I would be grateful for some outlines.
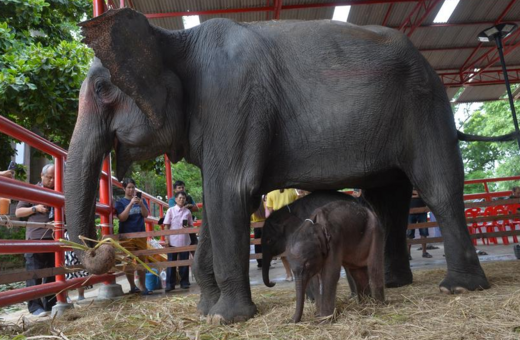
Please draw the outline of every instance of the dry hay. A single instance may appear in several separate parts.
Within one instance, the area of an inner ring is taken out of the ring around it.
[[[313,316],[314,306],[307,302],[302,323],[292,325],[290,321],[295,308],[295,294],[292,286],[279,287],[272,289],[261,286],[252,287],[253,297],[259,309],[259,315],[247,322],[225,326],[213,326],[200,319],[196,311],[198,295],[169,295],[153,299],[143,299],[139,296],[130,296],[102,305],[95,303],[77,308],[67,313],[63,318],[45,322],[36,322],[22,333],[29,339],[42,339],[41,335],[56,339],[308,339],[429,339],[520,339],[520,261],[485,263],[484,268],[493,287],[489,290],[460,295],[446,295],[439,293],[438,284],[444,276],[444,270],[427,270],[414,272],[414,285],[386,290],[387,303],[383,305],[370,302],[360,305],[356,300],[348,298],[349,290],[344,280],[340,281],[337,308],[334,322],[321,323]],[[21,334],[23,330],[3,329],[0,334]]]

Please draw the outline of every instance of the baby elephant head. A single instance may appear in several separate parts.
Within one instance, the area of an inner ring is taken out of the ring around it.
[[[287,252],[287,258],[295,277],[295,284],[297,301],[296,312],[293,318],[293,322],[299,322],[303,313],[304,297],[305,291],[310,280],[314,276],[320,273],[324,265],[330,250],[330,234],[326,224],[315,223],[316,218],[312,219],[307,219],[303,223],[289,240]]]

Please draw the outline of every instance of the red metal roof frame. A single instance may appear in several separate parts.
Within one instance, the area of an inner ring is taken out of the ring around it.
[[[390,5],[386,10],[382,24],[387,26],[396,4],[404,4],[408,3],[415,4],[398,26],[394,25],[389,27],[398,29],[409,37],[419,29],[428,29],[436,27],[464,27],[489,25],[490,26],[500,23],[519,0],[511,0],[495,21],[485,20],[455,23],[430,23],[433,11],[440,8],[444,0],[369,0],[322,2],[299,4],[288,4],[281,0],[266,0],[266,5],[258,7],[226,8],[206,10],[192,10],[158,13],[144,13],[148,19],[161,19],[194,15],[221,15],[254,12],[266,12],[266,21],[270,17],[278,20],[282,11],[290,10],[320,8],[344,6],[379,5]],[[457,52],[470,49],[474,51],[465,60],[460,68],[445,70],[437,68],[438,74],[446,87],[453,87],[487,85],[504,83],[503,76],[500,70],[494,70],[499,59],[496,47],[492,45],[485,45],[479,43],[475,46],[444,46],[418,49],[422,52]],[[515,42],[520,35],[520,29],[504,40],[504,54],[506,55],[517,49],[520,45],[520,41]],[[511,83],[520,83],[520,65],[512,65],[508,73]],[[114,0],[107,0],[111,8],[116,8]],[[135,9],[132,0],[128,0],[126,5]],[[119,7],[125,6],[125,0],[120,0]],[[519,23],[520,18],[513,21]],[[225,7],[225,0],[221,5]]]

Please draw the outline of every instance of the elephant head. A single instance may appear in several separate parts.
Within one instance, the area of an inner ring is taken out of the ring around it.
[[[305,291],[309,282],[314,276],[319,274],[324,266],[330,249],[330,234],[326,224],[316,223],[316,215],[310,219],[305,220],[303,224],[298,228],[290,239],[287,248],[287,258],[295,277],[296,299],[296,311],[293,317],[293,322],[299,322],[302,316],[304,304]]]
[[[262,273],[264,284],[269,287],[274,287],[275,283],[270,281],[269,274],[269,269],[272,258],[285,252],[287,241],[290,236],[298,227],[301,224],[302,220],[284,208],[273,212],[266,220],[262,229],[262,259],[263,263],[262,268]]]
[[[73,241],[79,242],[80,235],[95,239],[94,215],[96,200],[96,188],[98,184],[103,160],[114,148],[116,152],[117,177],[121,179],[133,161],[147,159],[166,153],[174,162],[183,156],[183,145],[181,141],[185,139],[183,115],[179,112],[175,112],[180,102],[180,87],[172,89],[171,100],[167,106],[174,114],[163,117],[161,125],[157,127],[150,118],[141,111],[133,100],[112,83],[109,71],[96,59],[93,63],[81,87],[78,116],[68,153],[65,189],[67,223],[69,232]],[[111,247],[103,246],[97,252],[79,253],[83,265],[90,273],[99,274],[106,272],[114,263],[114,253]]]

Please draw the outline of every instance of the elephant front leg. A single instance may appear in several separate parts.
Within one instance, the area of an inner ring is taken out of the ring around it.
[[[199,242],[195,256],[193,268],[192,267],[197,282],[200,287],[201,293],[200,300],[197,307],[198,311],[204,316],[208,315],[209,311],[217,302],[220,296],[220,290],[217,284],[214,273],[213,266],[212,244],[207,222],[207,218],[204,209],[203,214],[203,223],[200,230],[199,237]]]
[[[257,314],[257,309],[251,298],[249,275],[249,252],[250,248],[249,225],[249,210],[245,207],[240,207],[241,200],[233,200],[231,194],[221,193],[219,200],[226,198],[222,205],[207,203],[205,207],[208,213],[211,238],[211,243],[213,247],[213,267],[216,281],[220,290],[220,295],[218,300],[209,311],[208,322],[215,324],[224,324],[245,321]]]
[[[336,263],[336,261],[327,262],[321,273],[321,280],[319,290],[320,293],[319,298],[321,299],[321,303],[317,304],[318,309],[318,313],[320,317],[329,317],[334,313],[337,290],[337,285],[339,280],[341,268],[341,263]]]

